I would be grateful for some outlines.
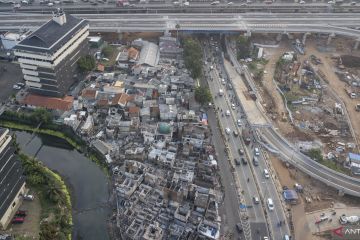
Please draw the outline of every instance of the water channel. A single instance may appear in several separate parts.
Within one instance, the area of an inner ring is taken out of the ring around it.
[[[34,156],[51,169],[59,173],[63,178],[70,189],[72,194],[74,231],[73,235],[73,239],[96,240],[109,240],[107,228],[107,219],[109,218],[110,210],[108,206],[109,192],[109,185],[108,178],[98,166],[76,150],[71,147],[67,142],[61,139],[54,137],[42,135],[35,135],[25,132],[16,131],[17,140],[22,151],[30,156]]]

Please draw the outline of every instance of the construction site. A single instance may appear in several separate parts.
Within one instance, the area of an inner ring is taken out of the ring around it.
[[[360,115],[360,55],[358,50],[354,50],[354,41],[338,37],[330,40],[323,35],[305,36],[300,34],[276,39],[270,35],[262,36],[252,36],[251,41],[256,53],[251,60],[246,63],[252,73],[261,98],[260,102],[275,127],[291,142],[301,151],[321,163],[332,169],[355,177],[359,176],[358,169],[352,165],[351,159],[359,153],[360,124],[357,122]],[[326,223],[311,220],[319,218],[323,211],[333,212],[348,207],[357,207],[357,199],[346,196],[338,196],[335,190],[301,172],[294,166],[286,164],[273,154],[268,155],[284,189],[299,184],[305,187],[300,195],[301,201],[296,205],[289,205],[295,227],[295,238],[300,239],[330,239],[328,231],[338,224],[337,215],[335,223],[327,227]],[[331,216],[326,222],[333,222]]]

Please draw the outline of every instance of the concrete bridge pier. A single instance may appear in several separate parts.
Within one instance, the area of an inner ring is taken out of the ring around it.
[[[281,33],[276,36],[276,41],[281,41],[282,37],[282,34]]]
[[[289,40],[293,40],[294,38],[294,36],[292,34],[288,33],[285,34],[287,35]]]
[[[335,33],[331,33],[328,38],[327,41],[327,45],[330,45],[332,38],[335,37]]]
[[[302,44],[305,45],[308,34],[309,36],[310,34],[311,33],[307,32],[305,33],[304,34],[302,40]]]
[[[249,37],[251,37],[251,31],[247,30],[247,31],[244,35],[244,36]]]
[[[357,50],[359,46],[360,42],[360,39],[357,39],[355,42],[353,49],[353,50]]]

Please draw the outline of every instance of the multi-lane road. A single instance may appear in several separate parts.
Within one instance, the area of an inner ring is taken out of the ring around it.
[[[360,14],[310,14],[306,15],[302,14],[259,13],[231,14],[222,14],[218,13],[216,14],[117,14],[80,14],[75,16],[87,19],[89,22],[91,31],[109,31],[113,32],[126,31],[134,32],[143,31],[154,31],[158,32],[174,30],[187,31],[237,32],[241,31],[259,33],[299,33],[303,32],[316,33],[329,33],[337,35],[343,35],[355,38],[360,40],[360,30],[356,29],[360,26]],[[51,15],[35,14],[18,14],[0,14],[0,30],[11,30],[23,28],[35,29],[51,18]]]
[[[66,1],[65,2],[59,1],[49,7],[47,4],[40,4],[40,1],[36,1],[30,5],[24,4],[18,9],[15,11],[22,12],[31,12],[50,13],[55,7],[60,7],[72,13],[142,13],[148,12],[169,13],[176,13],[185,12],[189,13],[194,12],[203,13],[207,12],[214,13],[228,12],[226,13],[243,12],[287,12],[289,13],[300,12],[304,13],[309,12],[313,13],[330,12],[360,12],[360,4],[352,4],[351,2],[340,4],[329,4],[328,1],[322,2],[308,2],[303,4],[292,2],[275,2],[271,4],[267,4],[263,1],[251,3],[246,3],[246,1],[221,1],[217,4],[211,5],[212,1],[187,1],[190,3],[185,5],[181,3],[186,1],[151,1],[148,3],[144,2],[130,1],[130,5],[118,7],[115,0],[102,2],[93,0],[87,2],[81,1],[77,1],[73,3]],[[0,7],[0,11],[6,12],[13,11],[13,6],[9,4],[2,4]]]
[[[285,234],[289,234],[289,229],[287,225],[278,226],[278,222],[286,220],[277,189],[274,184],[272,178],[266,178],[264,174],[264,169],[268,169],[267,165],[261,153],[259,157],[259,166],[254,166],[252,162],[254,155],[254,148],[259,146],[254,141],[247,147],[240,136],[234,136],[233,131],[241,132],[243,128],[247,128],[247,122],[242,108],[236,99],[234,91],[226,87],[230,82],[224,69],[219,50],[215,50],[214,56],[212,51],[205,51],[205,59],[209,58],[213,59],[206,67],[206,72],[210,72],[208,76],[210,89],[213,95],[218,97],[214,98],[215,109],[217,110],[220,125],[223,130],[227,128],[231,129],[231,133],[227,134],[225,133],[228,151],[230,160],[235,169],[235,176],[240,188],[238,190],[242,194],[241,203],[249,218],[247,220],[250,225],[251,233],[251,239],[262,239],[262,237],[271,235],[273,239],[282,239]],[[267,198],[271,198],[274,202],[274,210],[270,211],[266,203]],[[240,160],[240,158],[245,158],[249,164],[245,164],[236,165],[234,159]],[[253,197],[258,197],[262,201],[257,204],[254,202]],[[218,95],[219,89],[225,90],[223,97]],[[245,155],[239,155],[239,149],[244,149]],[[241,119],[241,126],[238,126],[238,119]],[[226,111],[230,111],[230,116],[226,116]],[[226,85],[223,84],[222,78],[227,79],[225,81]],[[213,69],[214,70],[210,70],[210,63]],[[235,109],[230,105],[235,104]]]

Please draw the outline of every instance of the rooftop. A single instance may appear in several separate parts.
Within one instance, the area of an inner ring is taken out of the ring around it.
[[[69,14],[65,14],[66,20],[64,24],[59,24],[54,18],[50,20],[19,43],[15,48],[19,50],[28,50],[47,53],[54,53],[69,41],[76,33],[82,29],[88,24],[86,20],[77,18]]]
[[[63,98],[59,98],[43,96],[32,94],[28,94],[24,99],[21,104],[26,104],[31,106],[42,107],[48,109],[54,110],[67,111],[71,109],[73,104],[74,98],[75,97],[70,96],[66,96]]]

